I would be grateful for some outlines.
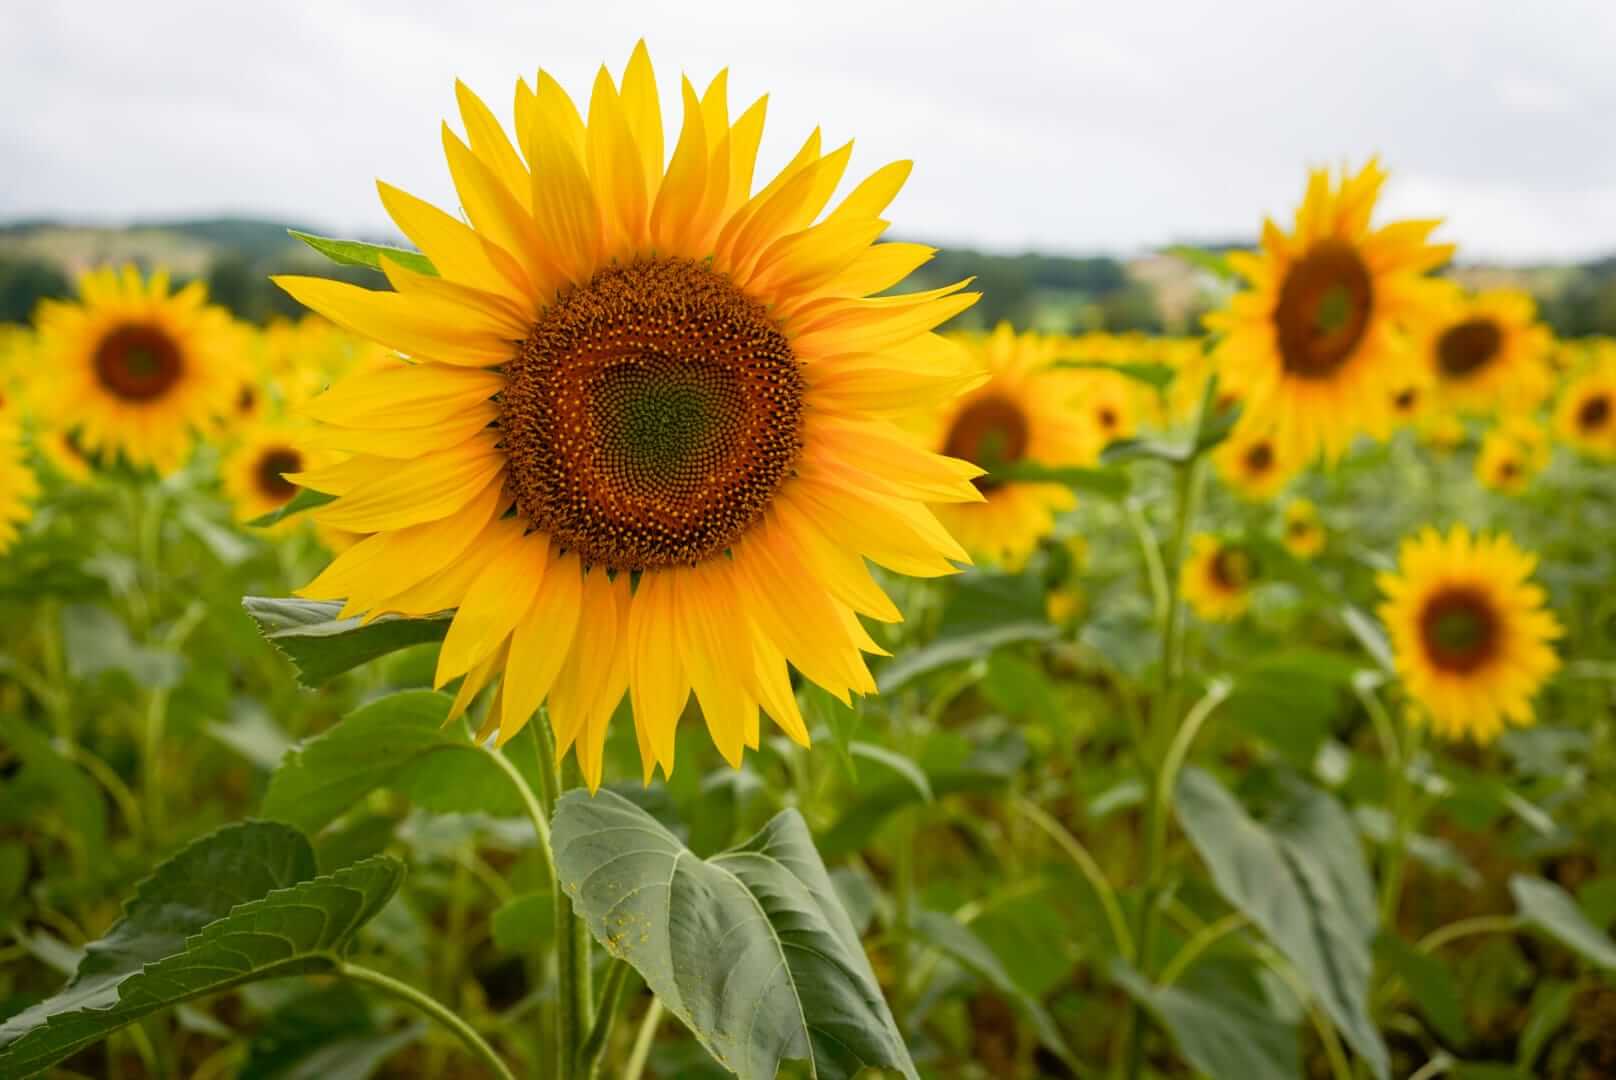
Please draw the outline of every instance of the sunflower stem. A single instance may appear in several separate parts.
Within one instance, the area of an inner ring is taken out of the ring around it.
[[[490,1074],[503,1080],[515,1080],[514,1076],[498,1055],[480,1035],[451,1009],[416,988],[377,971],[352,963],[343,963],[338,968],[338,973],[350,979],[367,984],[421,1011],[456,1035],[473,1055],[489,1068]]]
[[[556,1001],[557,1080],[577,1080],[580,1076],[580,1054],[593,1011],[587,970],[589,962],[588,928],[574,914],[570,899],[561,886],[553,849],[548,850],[554,911],[554,944],[558,989]],[[541,804],[545,822],[552,821],[563,787],[563,779],[547,714],[542,710],[534,719],[533,743],[537,757]]]

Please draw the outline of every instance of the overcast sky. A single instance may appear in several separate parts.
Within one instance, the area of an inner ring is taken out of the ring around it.
[[[857,0],[516,3],[451,0],[428,4],[288,0],[6,3],[0,57],[0,220],[39,216],[103,222],[240,213],[371,234],[390,230],[372,187],[378,176],[439,203],[452,204],[437,128],[454,111],[453,78],[462,77],[507,119],[515,78],[544,66],[581,101],[602,61],[618,75],[637,37],[648,39],[670,121],[680,71],[700,85],[728,64],[732,103],[771,94],[763,163],[782,164],[816,123],[831,141],[855,137],[854,173],[903,157],[917,161],[911,184],[889,214],[899,235],[1000,250],[1135,252],[1172,241],[1252,236],[1264,213],[1286,215],[1300,196],[1306,167],[1382,155],[1393,177],[1382,215],[1442,216],[1468,259],[1557,260],[1616,253],[1616,0],[1361,0],[1355,3],[936,3]]]

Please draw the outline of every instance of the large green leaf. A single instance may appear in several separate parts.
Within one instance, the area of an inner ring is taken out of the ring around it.
[[[1118,962],[1112,968],[1112,978],[1132,997],[1153,1014],[1171,1036],[1183,1057],[1197,1070],[1215,1080],[1294,1080],[1302,1075],[1298,1031],[1250,996],[1226,987],[1213,994],[1183,985],[1156,987],[1136,971]]]
[[[552,825],[552,841],[561,882],[598,941],[636,968],[669,1011],[680,1018],[719,1063],[745,1080],[773,1080],[784,1060],[806,1061],[810,1075],[827,1080],[850,1077],[869,1067],[892,1069],[913,1080],[919,1079],[865,954],[799,814],[793,809],[779,814],[745,844],[702,861],[652,817],[608,790],[592,797],[575,790],[562,797]]]
[[[1016,1003],[1031,1023],[1040,1041],[1076,1071],[1080,1070],[1057,1025],[1041,1001],[1018,984],[990,947],[967,926],[941,912],[921,910],[913,914],[911,925],[916,936],[937,949]]]
[[[1293,798],[1266,823],[1257,821],[1207,772],[1189,768],[1180,779],[1175,800],[1179,822],[1212,873],[1215,885],[1229,902],[1247,915],[1289,959],[1337,1028],[1380,1078],[1389,1075],[1388,1054],[1369,1011],[1369,985],[1372,968],[1371,943],[1375,933],[1373,890],[1351,819],[1328,794],[1298,784]]]
[[[242,600],[246,611],[258,624],[265,638],[293,662],[304,685],[312,688],[373,659],[410,646],[442,640],[448,631],[450,617],[408,618],[384,615],[365,624],[359,617],[338,618],[342,605],[338,602],[248,596]]]
[[[361,266],[381,270],[383,258],[414,272],[436,276],[436,268],[424,254],[416,251],[365,242],[324,237],[289,228],[288,233],[334,262],[345,265]]]
[[[451,699],[435,691],[415,690],[388,695],[351,712],[336,725],[292,749],[272,775],[260,813],[266,818],[287,822],[311,834],[329,824],[372,791],[384,787],[401,791],[417,805],[434,813],[486,813],[513,817],[524,810],[520,795],[488,753],[473,742],[464,722],[445,726]],[[515,757],[527,770],[534,768],[528,761]]]
[[[314,854],[305,837],[287,826],[269,822],[248,822],[224,828],[189,845],[142,882],[120,921],[87,949],[74,977],[62,991],[0,1024],[0,1074],[21,1076],[40,1070],[151,1012],[253,980],[335,969],[355,932],[393,895],[403,875],[403,865],[384,857],[370,859],[323,877],[316,877]]]
[[[1616,944],[1587,918],[1571,895],[1557,885],[1544,879],[1525,875],[1515,875],[1510,879],[1509,886],[1524,921],[1597,966],[1616,972]]]

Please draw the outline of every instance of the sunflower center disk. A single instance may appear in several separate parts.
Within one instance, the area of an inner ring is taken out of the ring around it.
[[[973,400],[958,412],[950,428],[943,451],[944,455],[969,461],[987,470],[987,474],[972,481],[984,493],[1000,486],[1002,482],[991,478],[996,468],[1021,460],[1026,455],[1029,439],[1028,421],[1022,409],[1010,399],[995,394]]]
[[[1421,616],[1420,631],[1428,655],[1435,666],[1453,672],[1470,672],[1483,665],[1494,652],[1498,630],[1498,620],[1486,598],[1477,590],[1463,587],[1445,589],[1430,598]]]
[[[1211,564],[1211,573],[1218,584],[1231,591],[1243,589],[1255,579],[1257,568],[1255,562],[1248,552],[1238,548],[1223,548],[1214,557]]]
[[[1612,406],[1610,397],[1601,395],[1589,398],[1580,407],[1577,413],[1577,422],[1580,429],[1588,432],[1597,431],[1603,428],[1612,416]]]
[[[281,501],[289,499],[297,493],[297,485],[285,478],[284,473],[302,471],[302,455],[293,448],[270,448],[259,457],[255,474],[255,478],[261,493],[270,498]]]
[[[1483,368],[1492,360],[1502,344],[1502,336],[1496,324],[1488,319],[1478,318],[1464,321],[1446,330],[1439,339],[1437,345],[1437,357],[1442,373],[1449,378],[1463,379]]]
[[[1259,474],[1267,472],[1273,464],[1274,460],[1273,449],[1267,442],[1254,444],[1246,453],[1246,463],[1248,468],[1252,473]]]
[[[788,341],[761,305],[743,296],[728,280],[692,260],[659,259],[604,269],[543,313],[507,368],[500,419],[511,487],[522,516],[589,564],[623,572],[694,564],[725,551],[759,519],[802,449],[801,424],[805,381]]]
[[[181,377],[183,367],[179,348],[167,334],[157,327],[137,323],[119,326],[107,333],[98,346],[94,356],[94,370],[101,384],[113,395],[132,402],[146,402],[163,396]]]
[[[1274,316],[1280,354],[1287,373],[1306,379],[1327,379],[1348,362],[1367,328],[1371,312],[1372,289],[1369,271],[1354,248],[1337,240],[1318,243],[1291,267],[1283,282]]]

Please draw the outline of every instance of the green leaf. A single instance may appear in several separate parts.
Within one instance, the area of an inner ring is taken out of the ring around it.
[[[807,1061],[810,1075],[825,1080],[853,1077],[865,1068],[892,1068],[911,1080],[919,1078],[865,954],[797,811],[783,811],[746,844],[702,861],[648,814],[608,790],[591,797],[575,789],[562,797],[553,820],[552,839],[560,880],[598,942],[637,969],[668,1010],[680,1018],[719,1063],[744,1080],[773,1080],[785,1060]]]
[[[1522,917],[1528,925],[1539,930],[1598,967],[1616,972],[1616,943],[1589,921],[1570,894],[1556,884],[1541,878],[1516,874],[1509,880],[1509,887]]]
[[[1395,662],[1390,645],[1379,623],[1361,610],[1351,605],[1344,605],[1340,612],[1343,623],[1381,670],[1389,674],[1395,672]]]
[[[348,714],[339,723],[296,747],[272,774],[261,810],[263,817],[286,822],[310,833],[320,830],[379,787],[400,791],[419,807],[438,814],[482,812],[499,816],[514,816],[524,809],[518,793],[498,765],[471,739],[464,722],[445,726],[451,699],[435,691],[415,690],[387,695]]]
[[[1210,774],[1198,769],[1187,769],[1179,781],[1175,803],[1179,823],[1211,871],[1217,890],[1262,930],[1296,968],[1336,1027],[1381,1079],[1389,1075],[1388,1053],[1369,1012],[1368,995],[1372,965],[1370,947],[1375,927],[1374,891],[1350,817],[1327,794],[1298,784],[1295,797],[1267,824],[1256,821]]]
[[[1573,981],[1546,980],[1535,986],[1529,1008],[1529,1018],[1519,1037],[1516,1066],[1529,1074],[1549,1040],[1570,1020],[1578,985]]]
[[[275,1010],[249,1043],[248,1058],[235,1080],[365,1080],[386,1058],[424,1033],[424,1025],[410,1025],[391,1033],[379,1031],[365,995],[352,983],[340,982],[296,995]]]
[[[1117,469],[1100,469],[1072,466],[1049,466],[1027,461],[1019,461],[1001,466],[990,471],[992,480],[1002,483],[1043,483],[1064,485],[1078,491],[1113,499],[1123,498],[1129,492],[1130,482],[1126,473]]]
[[[941,912],[921,910],[914,913],[911,922],[912,930],[919,939],[936,948],[1015,1003],[1027,1017],[1042,1044],[1054,1052],[1076,1072],[1081,1070],[1053,1018],[1041,1002],[1015,981],[989,946],[968,927]]]
[[[274,510],[252,519],[245,524],[252,528],[264,528],[275,525],[288,518],[334,501],[338,496],[308,488],[302,488],[289,500]]]
[[[1335,654],[1300,648],[1262,655],[1236,675],[1233,690],[1221,708],[1224,721],[1249,730],[1285,753],[1291,762],[1301,768],[1310,768],[1348,691],[1357,665]]]
[[[0,785],[5,797],[0,799],[0,823],[24,827],[23,837],[37,830],[50,806],[62,815],[64,839],[70,844],[81,845],[83,864],[93,866],[107,846],[107,809],[104,797],[92,778],[60,753],[50,739],[20,716],[0,715],[0,758],[10,765]]]
[[[1157,987],[1136,971],[1119,962],[1112,965],[1112,978],[1136,1001],[1151,1012],[1171,1036],[1184,1058],[1198,1071],[1215,1080],[1292,1080],[1303,1075],[1297,1030],[1250,996],[1224,987],[1215,996],[1181,985]]]
[[[335,969],[354,934],[395,893],[404,869],[397,861],[380,857],[316,878],[313,852],[304,836],[286,826],[268,822],[248,822],[224,828],[189,845],[142,882],[120,921],[87,949],[75,976],[61,992],[0,1024],[0,1074],[22,1075],[41,1070],[153,1011],[259,979]]]
[[[546,892],[521,895],[507,902],[493,912],[490,923],[493,940],[498,948],[506,953],[517,954],[538,949],[553,937],[555,899]]]
[[[407,269],[417,273],[436,276],[437,272],[430,260],[420,252],[364,242],[324,237],[288,228],[289,234],[338,264],[359,266],[382,270],[381,258],[385,258]]]
[[[1048,641],[1059,635],[1059,629],[1046,622],[1023,621],[984,627],[970,632],[954,634],[909,651],[885,665],[876,680],[881,694],[890,694],[924,675],[942,668],[988,656],[997,649],[1013,644]]]
[[[861,741],[856,741],[850,744],[849,750],[852,755],[877,763],[911,785],[920,801],[930,803],[936,799],[925,772],[910,758],[900,753],[878,745]]]
[[[1376,939],[1374,950],[1377,960],[1384,969],[1397,975],[1407,986],[1411,998],[1432,1028],[1446,1043],[1455,1048],[1463,1047],[1470,1039],[1458,982],[1455,976],[1439,958],[1416,949],[1395,935],[1383,934]]]
[[[1144,383],[1159,391],[1170,385],[1177,373],[1173,367],[1157,362],[1116,362],[1074,359],[1057,361],[1052,365],[1057,368],[1105,370],[1111,371],[1130,379]]]
[[[1174,256],[1188,263],[1195,268],[1209,273],[1223,281],[1234,283],[1239,280],[1239,276],[1229,263],[1226,254],[1186,245],[1174,245],[1165,249],[1166,254]]]
[[[123,672],[140,687],[151,689],[168,689],[178,684],[186,669],[185,658],[173,652],[139,645],[132,639],[123,621],[115,614],[103,608],[85,605],[70,605],[62,611],[63,642],[69,674],[79,680],[92,679],[110,671]]]
[[[264,637],[294,663],[302,684],[313,689],[348,671],[381,656],[418,644],[441,641],[446,636],[451,619],[449,615],[424,618],[407,618],[385,615],[366,623],[358,617],[338,619],[342,605],[338,602],[247,596],[242,605],[259,626]]]

